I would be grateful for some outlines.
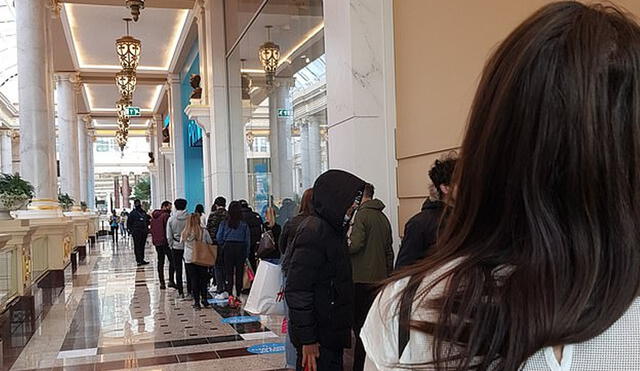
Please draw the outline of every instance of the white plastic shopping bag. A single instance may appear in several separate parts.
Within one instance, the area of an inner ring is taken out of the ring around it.
[[[256,273],[251,290],[245,305],[244,310],[250,313],[258,315],[285,315],[286,311],[283,292],[283,277],[280,265],[273,264],[267,261],[260,261]]]

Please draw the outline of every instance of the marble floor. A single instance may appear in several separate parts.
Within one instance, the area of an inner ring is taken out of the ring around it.
[[[131,239],[123,240],[116,246],[104,236],[90,249],[86,260],[78,268],[73,278],[73,285],[68,285],[39,323],[38,327],[10,370],[106,370],[129,369],[152,370],[228,370],[277,370],[284,367],[284,342],[281,331],[282,317],[251,316],[240,309],[231,308],[225,305],[214,305],[212,309],[193,310],[191,301],[182,301],[172,289],[160,290],[155,265],[155,250],[148,243],[145,255],[151,264],[138,268],[135,263]]]

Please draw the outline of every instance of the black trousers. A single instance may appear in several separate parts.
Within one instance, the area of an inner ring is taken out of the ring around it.
[[[234,281],[235,280],[236,295],[240,296],[243,286],[244,263],[247,258],[246,255],[246,246],[244,243],[232,242],[227,242],[224,246],[224,269],[226,276],[226,290],[229,295],[233,295]]]
[[[373,284],[367,283],[354,283],[354,330],[356,341],[354,352],[354,358],[353,371],[361,371],[364,369],[364,365],[366,358],[366,353],[360,337],[360,332],[363,326],[369,311],[375,299],[377,291],[377,287]]]
[[[118,239],[118,232],[119,228],[118,226],[114,227],[112,225],[111,230],[112,236],[112,240],[114,244],[117,243]]]
[[[142,231],[134,230],[133,229],[132,234],[134,245],[134,250],[137,264],[144,262],[144,253],[147,236],[148,232],[145,230]]]
[[[172,258],[171,250],[168,245],[158,245],[160,246],[155,246],[157,254],[157,269],[159,277],[161,284],[165,284],[164,270],[165,256],[169,264],[169,282],[174,282],[174,264]]]
[[[343,371],[343,349],[337,350],[324,347],[320,345],[320,353],[319,358],[316,359],[317,367],[318,371]],[[305,371],[305,365],[302,365],[302,348],[297,348],[297,354],[296,371]]]
[[[220,294],[226,290],[226,278],[224,264],[225,264],[224,255],[224,249],[220,247],[218,249],[218,254],[214,268],[213,267],[215,277],[216,287],[216,293]]]
[[[191,292],[190,292],[193,297],[195,305],[207,300],[207,285],[209,278],[209,273],[207,268],[195,264],[189,263],[185,264],[187,270],[188,276],[191,280]]]
[[[174,264],[175,280],[175,284],[179,294],[183,294],[183,260],[184,250],[176,249],[172,249],[172,255]]]

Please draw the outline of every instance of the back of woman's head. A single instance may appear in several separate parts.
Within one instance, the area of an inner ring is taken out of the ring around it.
[[[300,206],[299,215],[309,216],[309,215],[313,214],[313,206],[312,202],[313,198],[313,188],[309,188],[304,192],[301,199]]]
[[[200,239],[202,231],[201,225],[200,214],[194,213],[189,215],[186,222],[185,227],[182,233],[183,239],[190,238]]]
[[[242,219],[242,207],[239,201],[232,201],[229,205],[228,212],[228,216],[227,218],[229,226],[234,229],[238,228]]]
[[[454,180],[456,203],[435,251],[418,266],[395,278],[410,276],[423,279],[456,258],[460,262],[442,278],[449,284],[441,299],[422,303],[436,306],[441,314],[436,324],[416,324],[417,328],[434,335],[437,370],[446,367],[448,346],[454,342],[461,358],[449,359],[455,370],[465,370],[480,359],[479,369],[487,369],[492,361],[497,370],[516,370],[530,355],[545,346],[583,342],[600,334],[617,320],[639,294],[640,276],[640,152],[640,29],[627,15],[612,7],[583,5],[578,2],[557,2],[542,8],[513,31],[492,56],[484,71],[470,114],[468,126]],[[415,278],[403,295],[421,282]],[[418,291],[420,299],[432,285]]]

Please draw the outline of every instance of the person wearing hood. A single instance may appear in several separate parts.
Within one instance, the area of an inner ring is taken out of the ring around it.
[[[149,264],[150,263],[144,260],[144,252],[148,234],[149,232],[150,217],[143,208],[140,200],[136,199],[134,202],[134,208],[129,215],[127,219],[127,228],[130,234],[132,235],[134,244],[134,249],[136,260],[138,266]]]
[[[187,204],[186,199],[175,199],[174,205],[177,212],[169,218],[166,232],[167,240],[173,257],[175,272],[175,285],[180,296],[184,297],[183,282],[183,267],[184,245],[181,241],[181,235],[186,225],[189,215],[186,210]],[[187,290],[189,294],[191,291],[191,287],[189,277],[187,274]]]
[[[292,254],[287,273],[285,295],[289,313],[288,331],[292,342],[298,349],[297,370],[307,369],[315,371],[343,370],[343,349],[350,347],[353,312],[353,286],[351,266],[347,244],[346,231],[355,206],[359,206],[365,182],[352,174],[339,170],[328,170],[315,181],[312,201],[314,214],[306,218],[299,226],[292,244]]]
[[[174,276],[174,266],[171,255],[171,251],[168,244],[166,230],[171,211],[172,205],[170,201],[164,201],[161,205],[161,209],[157,209],[152,212],[151,227],[152,242],[156,248],[157,256],[157,267],[160,283],[160,289],[162,290],[166,289],[164,274],[164,268],[165,256],[169,263],[169,287],[175,287]]]
[[[249,206],[247,200],[239,200],[242,212],[242,220],[248,225],[250,232],[250,248],[247,257],[253,270],[256,271],[257,267],[257,262],[256,253],[262,234],[264,231],[263,227],[264,223],[262,217]],[[276,212],[277,214],[277,207],[275,207]]]
[[[351,258],[354,286],[354,332],[356,337],[353,371],[362,371],[366,358],[365,350],[359,335],[377,291],[377,283],[389,277],[393,269],[394,252],[392,246],[393,242],[391,224],[383,211],[385,207],[384,203],[378,199],[374,199],[375,187],[371,184],[367,184],[364,188],[362,201],[355,214],[349,238],[349,251]]]
[[[207,299],[207,284],[209,277],[207,267],[195,264],[192,259],[194,251],[198,242],[202,242],[211,245],[213,242],[208,232],[201,224],[201,217],[199,213],[193,213],[187,218],[187,222],[185,227],[181,234],[180,242],[184,245],[184,259],[188,275],[191,281],[191,295],[194,301],[193,307],[199,311],[203,305],[206,308],[210,306]]]
[[[228,214],[226,208],[226,199],[220,195],[215,200],[210,213],[206,224],[206,228],[215,245],[219,245],[217,257],[213,271],[214,284],[216,288],[215,294],[222,294],[226,289],[224,267],[224,260],[222,247],[219,244],[216,239],[217,232],[220,225],[227,217]]]
[[[457,159],[451,155],[446,158],[441,160],[436,160],[434,165],[430,170],[428,174],[437,193],[437,199],[428,198],[423,205],[421,211],[410,219],[406,224],[403,237],[395,266],[395,270],[412,265],[425,257],[430,248],[435,245],[438,233],[442,228],[442,223],[445,216],[446,205],[445,201],[449,196],[451,188],[450,186]]]

